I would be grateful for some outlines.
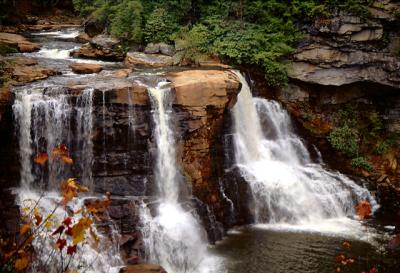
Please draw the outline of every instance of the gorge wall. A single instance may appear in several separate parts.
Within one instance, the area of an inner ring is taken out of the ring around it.
[[[291,59],[288,72],[290,81],[287,87],[273,90],[266,88],[258,79],[256,84],[261,96],[272,97],[282,102],[298,122],[299,128],[310,143],[315,143],[321,151],[324,159],[334,167],[349,174],[367,178],[369,188],[376,191],[384,210],[398,212],[400,205],[400,169],[398,165],[399,156],[400,104],[400,38],[398,14],[400,4],[393,1],[383,1],[369,8],[369,16],[360,17],[340,12],[328,19],[317,19],[302,27],[306,34],[299,43]],[[358,147],[353,155],[345,149],[353,144]],[[333,139],[335,132],[343,133],[347,129],[347,135],[343,134],[341,139]],[[338,140],[343,147],[332,148],[331,142]],[[365,160],[368,165],[356,164],[361,156]]]

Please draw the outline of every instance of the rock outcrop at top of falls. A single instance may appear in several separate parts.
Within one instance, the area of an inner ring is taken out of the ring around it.
[[[111,61],[122,61],[124,58],[124,54],[119,40],[108,35],[101,34],[96,36],[87,43],[78,49],[71,52],[71,56],[78,58],[98,59],[102,60]]]
[[[394,15],[396,10],[400,10],[400,4],[392,4],[383,9],[370,8],[371,17],[365,18],[349,15],[343,13],[329,19],[317,19],[308,28],[308,36],[297,49],[293,57],[293,61],[289,69],[289,78],[305,82],[323,85],[338,86],[359,82],[372,82],[392,87],[400,88],[400,59],[397,55],[400,45],[399,34]]]

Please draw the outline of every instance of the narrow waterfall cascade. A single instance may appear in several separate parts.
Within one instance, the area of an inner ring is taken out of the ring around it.
[[[293,132],[289,115],[277,102],[259,98],[253,98],[248,84],[245,79],[240,73],[236,72],[242,83],[242,89],[238,97],[238,103],[233,107],[235,157],[236,163],[245,179],[249,183],[254,199],[254,210],[256,223],[283,224],[313,226],[323,229],[321,223],[334,219],[345,219],[355,214],[355,207],[359,201],[366,200],[376,209],[377,203],[367,190],[357,184],[343,174],[325,169],[321,164],[313,163],[307,150],[301,139]]]
[[[53,158],[52,153],[57,146],[64,144],[73,151],[74,165],[75,171],[80,174],[79,183],[90,188],[93,186],[92,168],[93,160],[93,144],[91,138],[93,123],[93,89],[86,89],[76,98],[76,102],[72,103],[70,97],[64,93],[62,88],[55,86],[48,86],[34,85],[27,88],[17,88],[14,92],[16,97],[13,109],[17,130],[16,134],[19,139],[21,170],[20,188],[15,190],[17,194],[17,203],[21,209],[37,207],[44,216],[51,215],[51,222],[55,227],[69,216],[75,224],[86,216],[82,211],[86,199],[91,197],[80,197],[73,200],[66,206],[60,206],[62,196],[58,193],[62,182],[71,177],[71,166]],[[114,228],[110,226],[111,231],[107,236],[100,233],[93,225],[92,230],[98,239],[87,237],[87,243],[79,247],[78,254],[80,259],[70,259],[69,264],[76,268],[85,268],[87,272],[98,272],[117,273],[122,263],[118,247],[118,234]],[[60,255],[53,255],[55,250],[49,229],[42,228],[32,243],[40,259],[31,266],[31,272],[41,272],[41,266],[45,265],[49,272],[61,272],[57,265],[63,264]],[[38,154],[49,154],[46,166],[42,166],[32,163]]]
[[[176,143],[172,126],[171,115],[170,87],[168,82],[159,82],[157,87],[148,89],[151,99],[153,107],[153,118],[155,125],[154,134],[157,145],[157,156],[155,169],[156,183],[158,187],[159,195],[159,202],[156,216],[154,218],[150,213],[150,209],[143,205],[141,216],[143,224],[143,228],[144,240],[149,260],[161,264],[167,272],[174,273],[195,272],[199,273],[208,272],[217,272],[218,265],[217,260],[208,254],[205,232],[199,221],[192,211],[188,210],[188,204],[178,203],[182,196],[180,196],[180,177],[177,166],[175,145]]]

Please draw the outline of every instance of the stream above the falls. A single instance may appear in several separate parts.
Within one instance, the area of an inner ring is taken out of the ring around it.
[[[165,267],[176,271],[167,273],[188,273],[182,263],[188,264],[194,268],[204,260],[210,259],[200,273],[249,273],[310,272],[314,273],[334,272],[337,265],[336,256],[343,253],[354,261],[344,272],[368,272],[371,268],[381,264],[392,264],[383,272],[396,273],[400,265],[394,256],[382,254],[382,244],[392,231],[390,223],[383,225],[375,220],[364,224],[354,218],[354,202],[365,199],[370,201],[375,210],[378,206],[373,196],[365,189],[340,173],[327,170],[323,165],[312,162],[301,139],[293,131],[284,131],[290,127],[287,123],[290,118],[286,111],[276,102],[259,98],[247,97],[247,107],[252,106],[252,110],[245,109],[235,115],[248,115],[240,123],[251,126],[242,128],[242,139],[237,140],[236,147],[247,146],[242,152],[238,165],[251,188],[254,199],[254,211],[256,224],[231,229],[223,240],[212,246],[207,246],[205,232],[195,208],[181,201],[178,180],[182,179],[175,149],[178,131],[171,122],[173,114],[172,103],[167,100],[163,86],[154,87],[154,82],[162,83],[163,71],[155,70],[138,70],[131,73],[127,79],[139,82],[152,82],[146,87],[153,100],[153,122],[156,126],[156,145],[158,150],[157,171],[160,208],[157,217],[150,215],[150,209],[142,216],[147,222],[147,229],[142,233],[151,232],[156,234],[145,234],[145,244],[155,253],[147,254],[151,262],[158,262]],[[14,89],[17,99],[15,114],[20,125],[26,125],[19,134],[27,138],[18,144],[32,157],[44,147],[48,153],[59,143],[73,143],[81,165],[76,168],[87,185],[97,184],[91,173],[95,156],[100,159],[113,149],[104,142],[94,153],[91,138],[95,124],[103,127],[104,136],[110,121],[104,118],[110,112],[105,102],[105,92],[103,92],[103,106],[97,108],[93,105],[94,89],[86,88],[76,99],[76,104],[72,104],[62,88],[71,80],[91,82],[108,79],[103,75],[76,75],[68,66],[74,62],[100,63],[107,71],[123,67],[123,63],[71,58],[68,53],[80,46],[72,40],[78,33],[76,28],[60,31],[35,33],[30,36],[44,46],[40,51],[22,55],[38,59],[41,65],[59,70],[62,74],[51,78]],[[30,184],[38,181],[28,156],[25,160],[25,174],[21,174],[23,182]],[[135,130],[135,111],[129,109],[130,129]],[[267,122],[276,122],[277,132],[272,129],[264,129]],[[40,189],[54,190],[56,186],[45,188],[46,181],[40,181]],[[343,250],[343,241],[349,241],[352,246],[350,250]],[[73,123],[76,136],[70,136],[71,128],[64,125]],[[177,241],[184,247],[183,251],[174,245]],[[261,130],[269,133],[270,139],[262,135]],[[103,118],[101,122],[93,120],[96,115]],[[61,171],[57,169],[53,176],[58,178]],[[283,134],[289,139],[278,139]],[[295,158],[296,154],[305,155],[301,158]],[[121,265],[118,258],[114,266]],[[264,124],[254,129],[256,123]],[[185,225],[179,224],[179,220],[185,221]],[[41,117],[48,115],[41,123]],[[284,153],[285,147],[291,153]],[[233,206],[232,201],[222,193]],[[259,118],[256,111],[262,112]],[[276,181],[264,181],[272,178]],[[195,268],[191,273],[198,273]],[[162,241],[167,239],[175,242]]]

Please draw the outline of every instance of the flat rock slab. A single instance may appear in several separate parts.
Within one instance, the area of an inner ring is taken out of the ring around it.
[[[79,74],[86,74],[99,73],[103,69],[101,65],[96,64],[84,63],[76,63],[69,66],[71,67],[71,68],[74,73]]]
[[[161,67],[172,66],[173,64],[173,58],[169,56],[162,55],[156,54],[147,54],[140,52],[128,52],[126,57],[125,59],[125,63],[129,65],[148,67]]]
[[[17,49],[21,52],[31,52],[39,50],[41,47],[39,44],[28,41],[25,37],[22,36],[17,34],[7,33],[1,32],[0,35],[0,44],[4,44],[8,46],[13,47]]]
[[[162,267],[158,265],[148,264],[136,264],[138,265],[133,265],[125,267],[120,270],[120,273],[167,273]]]

